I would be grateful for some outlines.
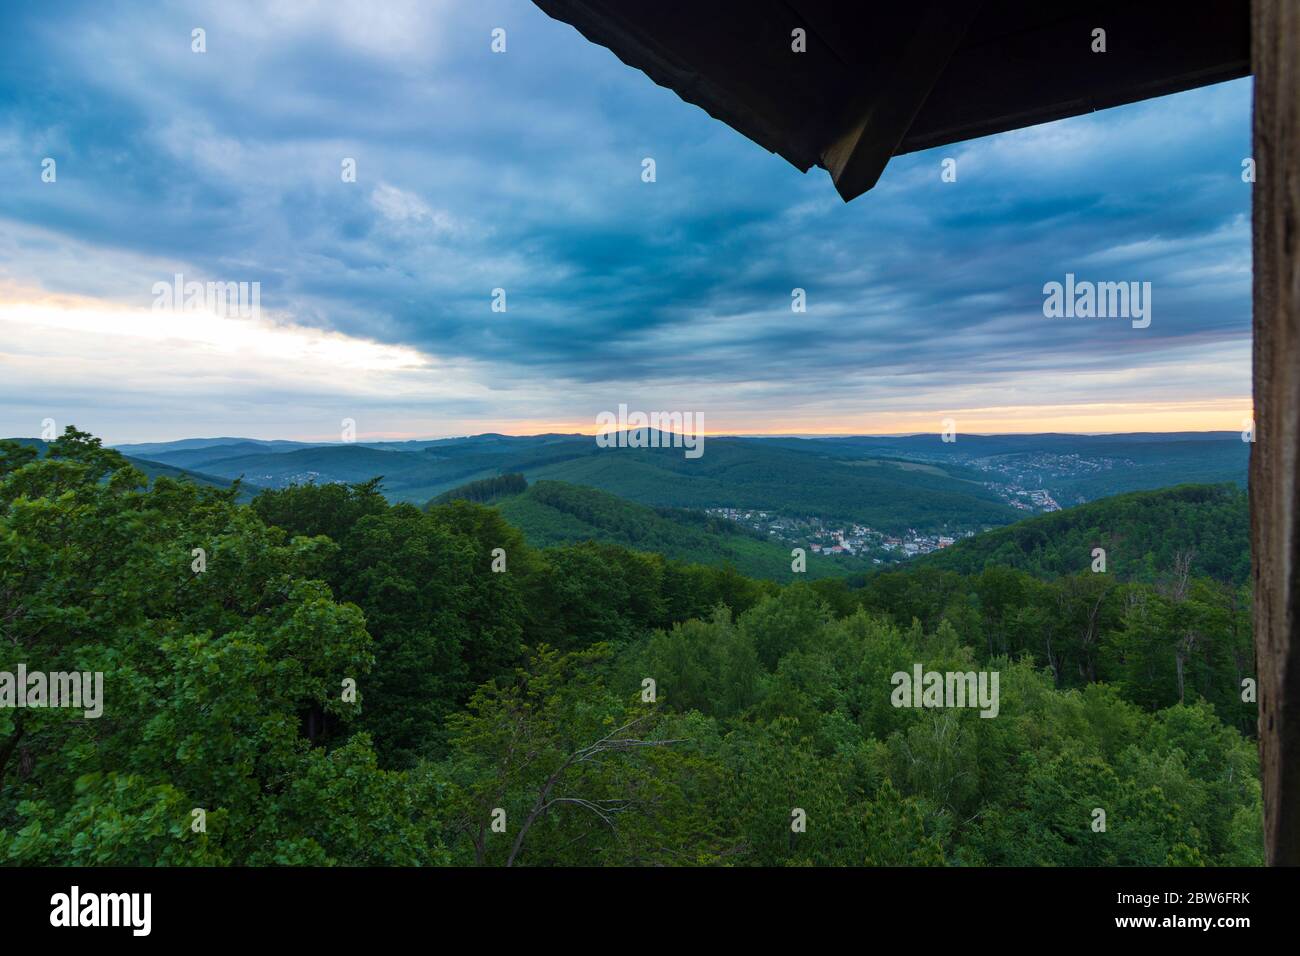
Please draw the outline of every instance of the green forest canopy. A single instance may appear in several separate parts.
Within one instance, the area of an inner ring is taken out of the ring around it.
[[[535,550],[491,507],[460,501],[427,509],[387,504],[375,483],[288,487],[239,504],[236,492],[146,476],[90,436],[70,428],[47,452],[0,442],[0,670],[103,671],[106,703],[98,720],[64,709],[0,709],[0,859],[11,864],[481,864],[1002,865],[1261,864],[1259,769],[1241,680],[1253,676],[1247,594],[1228,565],[1220,578],[1181,558],[1168,568],[1154,540],[1129,577],[1077,569],[1072,558],[1049,568],[923,566],[870,577],[857,589],[840,580],[781,585],[611,545],[581,543]],[[891,675],[919,663],[932,670],[996,669],[1002,677],[1000,715],[892,707]]]

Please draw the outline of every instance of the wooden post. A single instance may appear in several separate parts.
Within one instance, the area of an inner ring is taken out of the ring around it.
[[[1300,4],[1293,0],[1254,0],[1252,7],[1252,58],[1255,77],[1253,131],[1256,180],[1253,196],[1253,378],[1256,427],[1250,467],[1251,530],[1253,559],[1255,648],[1258,668],[1259,730],[1267,858],[1271,865],[1300,865],[1300,606],[1300,355]]]

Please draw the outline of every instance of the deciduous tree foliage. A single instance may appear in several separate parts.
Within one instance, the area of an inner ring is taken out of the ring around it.
[[[361,706],[342,700],[342,679],[364,681],[373,664],[373,645],[358,607],[336,602],[318,575],[336,547],[324,537],[290,539],[233,501],[235,494],[160,479],[146,491],[143,476],[89,436],[70,429],[39,462],[6,446],[0,476],[0,670],[104,672],[103,716],[94,720],[73,709],[0,709],[0,745],[5,755],[0,793],[0,858],[23,864],[438,862],[444,857],[438,833],[421,820],[424,780],[379,770],[366,735],[357,735],[335,748],[314,747],[302,729],[302,715],[316,708],[343,724],[355,719]],[[207,571],[192,571],[193,548],[206,549]],[[206,832],[195,832],[195,810],[206,811]]]
[[[1248,594],[1176,554],[1144,577],[984,565],[961,571],[925,566],[871,577],[857,590],[837,581],[780,586],[609,545],[582,543],[534,551],[495,509],[460,499],[423,510],[385,502],[378,483],[292,487],[239,504],[238,494],[142,474],[90,436],[70,428],[46,453],[0,442],[0,670],[103,672],[103,716],[62,708],[0,708],[0,860],[8,864],[787,865],[1249,865],[1261,863],[1259,773],[1239,684],[1250,675]],[[999,714],[893,706],[891,675],[919,664],[932,671],[996,670],[1001,678]]]

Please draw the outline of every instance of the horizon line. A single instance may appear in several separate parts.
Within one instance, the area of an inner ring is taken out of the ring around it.
[[[113,443],[105,447],[119,448],[137,445],[170,444],[183,441],[220,441],[287,442],[315,445],[365,445],[416,442],[467,440],[495,436],[505,438],[531,438],[551,436],[595,439],[597,432],[546,431],[518,433],[487,431],[474,433],[421,437],[358,437],[354,440],[273,437],[264,438],[247,435],[199,435],[170,439],[142,440]],[[777,439],[824,440],[854,438],[908,438],[929,436],[940,437],[943,431],[877,432],[858,432],[813,433],[803,432],[705,432],[702,437],[709,439]],[[1148,430],[1133,431],[1068,432],[1064,431],[958,432],[957,436],[986,438],[1052,436],[1077,437],[1109,437],[1240,434],[1240,429],[1170,430]],[[644,428],[620,430],[624,432],[647,430],[658,431],[664,434],[683,434],[663,429]],[[34,436],[15,436],[4,440],[41,440]]]

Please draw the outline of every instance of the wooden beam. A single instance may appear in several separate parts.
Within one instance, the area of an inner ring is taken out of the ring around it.
[[[829,142],[821,152],[822,165],[829,171],[837,191],[846,202],[872,188],[895,153],[979,11],[980,3],[973,0],[955,3],[942,0],[914,0],[919,8],[915,27],[894,61],[894,68],[887,77],[873,77],[862,92],[852,98]]]
[[[1251,527],[1253,560],[1255,649],[1258,669],[1259,741],[1263,786],[1265,850],[1271,865],[1300,865],[1300,609],[1300,380],[1300,96],[1300,4],[1292,0],[1254,0],[1252,14],[1252,56],[1255,75],[1253,133],[1257,179],[1253,195],[1253,374],[1256,427],[1250,470]]]
[[[1144,0],[1140,3],[1092,3],[1079,10],[1062,4],[1055,19],[1034,23],[1028,10],[1000,1],[987,4],[911,126],[896,155],[926,149],[1246,76],[1250,71],[1250,0],[1196,0],[1195,6],[1168,0]],[[1092,53],[1091,30],[1098,27],[1107,29],[1107,53]]]

